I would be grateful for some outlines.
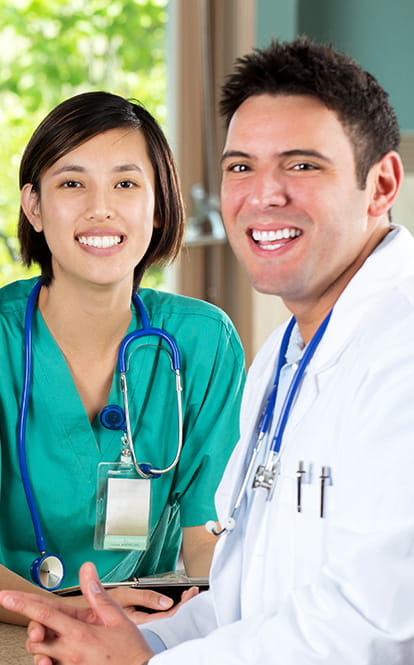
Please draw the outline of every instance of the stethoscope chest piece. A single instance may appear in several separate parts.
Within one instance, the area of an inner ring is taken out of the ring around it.
[[[99,416],[101,424],[108,429],[113,430],[119,430],[124,428],[126,421],[124,412],[119,406],[115,405],[109,405],[104,407],[100,413]]]
[[[57,555],[44,553],[33,561],[30,570],[32,580],[41,587],[49,591],[53,591],[61,586],[65,572],[63,562]]]

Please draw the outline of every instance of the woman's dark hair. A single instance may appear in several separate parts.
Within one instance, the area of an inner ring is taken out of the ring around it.
[[[234,70],[227,78],[222,90],[220,109],[228,125],[234,113],[247,98],[263,94],[278,95],[306,95],[315,97],[336,113],[353,146],[358,184],[361,189],[365,188],[367,174],[372,166],[380,160],[387,152],[398,149],[400,134],[396,115],[388,100],[388,95],[373,76],[361,68],[354,60],[326,45],[312,43],[307,37],[299,37],[291,42],[279,42],[274,39],[266,49],[256,49],[251,53],[236,60]]]
[[[77,95],[62,102],[51,111],[34,132],[24,152],[20,167],[20,188],[30,182],[34,191],[41,195],[40,186],[42,174],[63,156],[88,140],[106,131],[125,127],[140,129],[145,139],[148,155],[154,171],[155,189],[155,216],[159,226],[155,228],[146,254],[134,269],[134,289],[138,286],[144,272],[154,262],[166,262],[176,257],[181,247],[184,225],[184,212],[181,191],[173,155],[163,132],[151,114],[140,104],[107,92],[97,91]],[[49,285],[53,277],[51,254],[43,233],[35,231],[20,207],[18,231],[22,261],[28,267],[34,262],[40,264],[43,283]]]

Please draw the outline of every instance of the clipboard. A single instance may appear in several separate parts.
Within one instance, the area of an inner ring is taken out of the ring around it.
[[[200,593],[209,589],[209,584],[208,578],[195,578],[177,574],[168,574],[164,576],[152,576],[125,581],[106,583],[101,584],[106,589],[125,586],[135,589],[149,589],[167,596],[173,599],[174,605],[181,601],[181,595],[185,590],[195,586],[199,588]],[[63,597],[81,595],[80,585],[57,590],[53,593]],[[150,608],[142,607],[143,608],[136,608],[149,613],[160,611]]]

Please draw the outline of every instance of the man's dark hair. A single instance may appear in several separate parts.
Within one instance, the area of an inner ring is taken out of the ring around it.
[[[233,71],[227,78],[222,90],[220,110],[228,125],[234,113],[247,98],[263,94],[278,95],[307,95],[317,98],[329,109],[336,113],[353,146],[358,186],[364,190],[368,172],[387,152],[398,149],[400,135],[396,114],[389,102],[388,95],[373,76],[361,68],[353,59],[329,46],[314,43],[306,37],[299,37],[291,42],[280,42],[273,40],[267,48],[255,50],[251,53],[237,59]]]

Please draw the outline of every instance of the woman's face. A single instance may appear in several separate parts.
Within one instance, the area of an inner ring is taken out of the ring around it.
[[[43,232],[52,256],[52,267],[55,280],[68,280],[106,285],[125,281],[132,286],[134,268],[142,259],[148,248],[156,221],[154,217],[154,173],[147,151],[145,137],[139,129],[129,128],[118,128],[101,133],[82,144],[62,157],[42,174],[40,182],[40,195],[32,190],[31,184],[26,184],[22,191],[22,207],[28,219],[36,231]]]

